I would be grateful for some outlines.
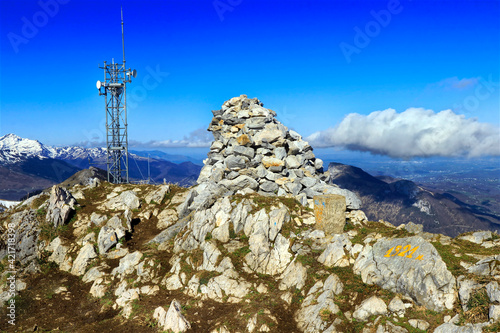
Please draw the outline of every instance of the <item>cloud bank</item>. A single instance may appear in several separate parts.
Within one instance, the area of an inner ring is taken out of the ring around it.
[[[410,108],[399,114],[393,109],[373,112],[367,116],[354,113],[347,115],[340,124],[333,128],[313,133],[307,139],[314,147],[336,147],[399,158],[442,156],[466,156],[471,157],[488,156],[500,156],[500,128],[487,123],[481,123],[473,118],[466,119],[464,115],[459,115],[450,110],[446,110],[436,113],[432,110],[420,108]]]

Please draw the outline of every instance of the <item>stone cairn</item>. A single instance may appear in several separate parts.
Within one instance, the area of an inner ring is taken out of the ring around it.
[[[191,211],[209,207],[219,197],[237,193],[244,194],[256,192],[261,195],[293,196],[303,205],[307,205],[309,199],[322,194],[337,194],[345,196],[348,209],[360,209],[360,200],[354,193],[325,182],[328,174],[323,172],[323,161],[315,156],[312,148],[297,132],[290,130],[276,119],[276,112],[263,107],[263,103],[256,98],[250,99],[245,94],[225,102],[220,110],[211,111],[214,116],[208,129],[215,136],[197,182],[199,185],[193,189],[181,208],[180,217],[188,215]]]

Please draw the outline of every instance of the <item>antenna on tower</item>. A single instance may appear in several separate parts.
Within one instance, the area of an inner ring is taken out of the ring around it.
[[[121,23],[122,37],[122,41],[123,59],[123,65],[125,68],[125,54],[124,37],[124,31],[123,14],[123,10],[121,6]]]
[[[126,84],[131,82],[132,78],[136,77],[137,73],[135,69],[126,68],[125,57],[123,18],[123,11],[121,7],[121,20],[122,40],[123,60],[122,64],[116,63],[112,60],[111,64],[107,64],[104,60],[104,67],[98,67],[104,70],[104,81],[97,81],[96,86],[99,91],[99,95],[105,95],[106,125],[107,167],[107,177],[109,182],[116,183],[129,183],[128,142],[128,131],[126,99]]]

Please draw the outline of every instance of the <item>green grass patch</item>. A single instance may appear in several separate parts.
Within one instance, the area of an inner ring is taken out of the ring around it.
[[[484,287],[473,291],[467,304],[468,310],[463,313],[463,319],[468,323],[480,323],[488,321],[489,307],[489,298]]]
[[[495,323],[490,325],[483,328],[484,332],[496,332],[496,333],[500,332],[500,321],[499,321]]]
[[[45,194],[41,194],[38,198],[34,199],[32,203],[31,204],[31,208],[34,209],[38,209],[45,201],[49,199],[49,195]]]
[[[199,284],[201,285],[199,286],[208,284],[208,283],[210,279],[219,275],[220,275],[220,273],[213,271],[202,271],[199,275]],[[201,290],[198,291],[201,292]]]
[[[251,251],[248,246],[244,246],[244,247],[238,249],[233,252],[232,251],[232,255],[237,257],[242,258],[246,256],[246,254],[250,253]]]
[[[474,259],[464,255],[460,257],[455,256],[455,254],[452,250],[452,247],[448,245],[444,245],[439,242],[432,242],[432,244],[436,249],[443,260],[446,264],[449,271],[455,276],[464,275],[469,275],[465,268],[460,265],[460,261],[464,260],[465,261],[469,261],[474,262]]]

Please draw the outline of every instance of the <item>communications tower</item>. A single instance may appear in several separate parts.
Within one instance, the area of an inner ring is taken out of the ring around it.
[[[122,47],[123,53],[123,63],[115,63],[113,58],[111,64],[104,61],[104,65],[98,68],[104,69],[104,81],[97,80],[96,86],[99,91],[99,95],[104,95],[105,99],[106,122],[107,170],[107,181],[116,184],[129,182],[128,151],[127,115],[126,94],[126,84],[131,82],[132,78],[136,77],[137,73],[135,69],[126,68],[124,37],[123,11],[121,10]]]

